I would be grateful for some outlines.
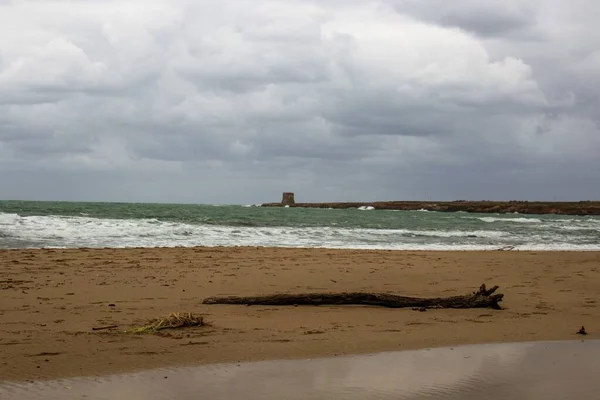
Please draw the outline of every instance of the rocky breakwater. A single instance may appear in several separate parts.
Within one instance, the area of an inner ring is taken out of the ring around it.
[[[460,201],[442,202],[403,201],[359,202],[302,203],[286,204],[290,207],[315,208],[349,209],[356,208],[367,208],[372,207],[376,210],[400,210],[409,211],[422,210],[444,212],[456,212],[461,211],[475,213],[510,213],[533,214],[580,215],[600,215],[600,201],[560,202],[546,202],[512,201],[503,202],[497,201]],[[262,207],[284,207],[284,203],[264,203]]]

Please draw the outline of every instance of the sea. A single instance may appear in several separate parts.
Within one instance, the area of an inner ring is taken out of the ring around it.
[[[488,250],[501,249],[542,251],[547,250],[579,251],[584,250],[600,250],[600,217],[551,215],[452,213],[422,211],[402,211],[378,210],[367,207],[352,209],[275,208],[256,205],[157,204],[123,203],[5,201],[0,201],[0,248],[93,248],[223,246],[250,246],[405,250]]]

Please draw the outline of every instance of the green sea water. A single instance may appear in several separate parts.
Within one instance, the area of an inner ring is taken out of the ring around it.
[[[40,247],[106,247],[247,246],[322,247],[335,248],[471,250],[496,248],[509,245],[524,250],[600,250],[600,218],[546,215],[447,213],[417,211],[305,209],[301,208],[271,208],[247,205],[155,204],[124,203],[0,201],[0,248]]]

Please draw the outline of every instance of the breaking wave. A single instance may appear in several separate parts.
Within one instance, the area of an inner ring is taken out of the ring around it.
[[[530,224],[542,223],[542,220],[535,218],[512,218],[490,217],[478,217],[479,220],[487,223],[500,222],[524,223],[532,223]]]
[[[390,229],[342,227],[332,223],[328,226],[257,226],[251,223],[234,226],[212,223],[189,223],[163,220],[155,218],[131,219],[97,218],[79,215],[75,216],[24,216],[8,213],[0,213],[0,247],[124,247],[235,246],[306,247],[364,249],[428,250],[485,250],[510,245],[522,250],[600,250],[600,225],[596,219],[571,221],[550,220],[544,221],[534,218],[501,218],[491,217],[471,218],[473,222],[466,226],[458,223],[463,217],[456,216],[454,221],[440,225],[445,219],[428,216],[426,221],[413,217],[411,225]],[[523,227],[517,230],[501,224],[489,224],[496,221],[523,222]],[[540,230],[540,225],[547,227]]]

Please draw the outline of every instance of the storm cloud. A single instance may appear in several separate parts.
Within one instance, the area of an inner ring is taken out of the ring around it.
[[[253,203],[279,200],[281,191],[292,190],[303,201],[422,199],[531,199],[586,200],[600,197],[600,30],[595,19],[600,13],[600,5],[592,0],[511,0],[503,2],[422,0],[374,0],[355,2],[334,0],[238,1],[177,0],[161,1],[24,1],[0,1],[0,199],[146,201],[212,203]]]

